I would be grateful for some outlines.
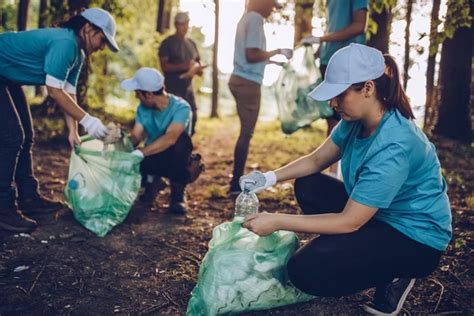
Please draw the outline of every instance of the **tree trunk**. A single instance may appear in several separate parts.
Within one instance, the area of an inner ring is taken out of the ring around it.
[[[391,30],[392,18],[393,16],[391,11],[393,6],[388,5],[383,7],[380,13],[372,10],[370,13],[370,17],[377,25],[377,29],[376,33],[371,35],[370,39],[367,41],[367,45],[378,49],[384,53],[388,53],[389,42],[389,38]]]
[[[28,0],[20,0],[19,3],[18,8],[17,25],[17,29],[18,31],[22,31],[26,30],[27,26],[28,16],[28,10],[30,1]]]
[[[170,29],[171,25],[171,12],[173,5],[174,1],[164,0],[159,0],[158,2],[158,6],[157,23],[156,28],[157,32],[162,33],[166,32],[165,31]]]
[[[413,0],[407,0],[406,22],[405,35],[405,51],[404,62],[403,83],[403,87],[406,92],[409,75],[408,73],[410,64],[410,31],[411,19],[413,3]]]
[[[438,52],[439,46],[436,41],[436,37],[438,33],[437,28],[440,23],[439,16],[440,0],[433,0],[433,5],[431,14],[430,37],[430,41],[428,61],[427,60],[426,93],[425,112],[424,121],[424,129],[425,133],[429,133],[433,127],[434,104],[435,100],[434,89],[434,81],[436,62],[436,56]]]
[[[218,54],[219,32],[219,0],[214,0],[215,6],[215,36],[213,48],[213,61],[212,65],[213,69],[212,76],[212,95],[211,118],[218,118],[218,99],[219,87],[218,76],[219,72],[218,67]]]
[[[470,108],[471,82],[473,51],[472,46],[474,31],[474,19],[470,28],[466,27],[461,27],[456,30],[452,39],[446,39],[442,46],[440,69],[440,100],[437,124],[433,132],[439,135],[445,136],[468,143],[472,142],[472,132]],[[474,3],[470,2],[470,15],[473,16],[473,11]]]
[[[315,0],[295,0],[295,32],[294,43],[300,43],[301,39],[312,34],[312,25],[313,9]]]

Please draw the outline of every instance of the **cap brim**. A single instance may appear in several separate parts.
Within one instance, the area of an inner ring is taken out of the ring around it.
[[[335,97],[343,92],[348,88],[349,88],[351,84],[331,84],[324,81],[321,83],[308,94],[308,96],[317,101],[324,101],[329,100]]]
[[[107,40],[107,43],[110,50],[114,52],[118,52],[119,50],[119,48],[114,38],[106,33],[104,32],[103,32]]]
[[[127,79],[122,81],[121,84],[122,89],[129,91],[137,90],[138,88],[138,86],[134,78],[130,79]]]

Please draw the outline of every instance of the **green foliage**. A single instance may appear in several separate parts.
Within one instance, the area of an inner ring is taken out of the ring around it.
[[[438,32],[433,43],[430,47],[429,55],[433,56],[437,52],[439,44],[443,43],[447,38],[452,39],[455,33],[458,28],[467,27],[471,27],[472,19],[470,15],[470,5],[469,0],[448,0],[447,6],[448,6],[447,12],[444,18],[444,27],[442,32]],[[434,21],[438,24],[440,24],[440,21]]]
[[[0,32],[13,31],[17,30],[16,29],[17,7],[15,4],[9,4],[4,0],[0,0]]]
[[[378,26],[376,22],[372,19],[372,15],[373,13],[380,14],[385,10],[387,11],[391,11],[396,5],[397,4],[397,0],[370,0],[369,3],[369,17],[367,25],[367,30],[366,32],[368,40],[370,37],[378,32]]]

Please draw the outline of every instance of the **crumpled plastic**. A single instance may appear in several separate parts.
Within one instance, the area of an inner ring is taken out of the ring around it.
[[[260,237],[241,226],[241,220],[235,220],[231,222],[226,222],[215,227],[213,231],[213,236],[209,244],[209,249],[200,266],[198,282],[192,292],[187,311],[187,316],[229,314],[267,309],[310,300],[313,296],[301,292],[292,285],[286,274],[286,264],[298,246],[298,239],[294,233],[286,231],[275,232],[268,236]]]

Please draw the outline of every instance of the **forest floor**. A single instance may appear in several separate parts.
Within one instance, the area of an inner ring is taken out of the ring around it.
[[[188,187],[189,212],[184,216],[176,216],[167,212],[169,188],[161,192],[153,207],[136,203],[125,220],[102,239],[84,228],[75,220],[71,211],[67,209],[50,216],[39,218],[40,227],[31,234],[11,234],[0,231],[0,315],[185,315],[191,291],[196,284],[200,263],[206,252],[213,228],[219,224],[232,219],[234,203],[227,193],[232,164],[233,145],[237,136],[238,126],[236,118],[226,118],[221,120],[200,120],[194,141],[206,164],[206,170],[197,181]],[[424,314],[472,314],[474,310],[473,268],[474,174],[473,148],[450,140],[434,138],[448,185],[453,215],[453,239],[438,269],[428,277],[417,281],[404,306],[403,315]],[[326,131],[318,125],[299,131],[290,137],[284,137],[276,123],[259,122],[252,145],[247,168],[266,170],[277,167],[317,147]],[[45,195],[62,199],[67,177],[70,152],[64,141],[43,141],[34,146],[35,171]],[[309,302],[247,314],[252,315],[348,315],[364,313],[361,307],[373,294],[373,289],[342,298],[317,298]],[[298,212],[291,185],[285,183],[259,195],[262,209],[269,212]],[[25,266],[25,271],[13,272],[19,266]],[[300,235],[301,243],[311,236]]]

